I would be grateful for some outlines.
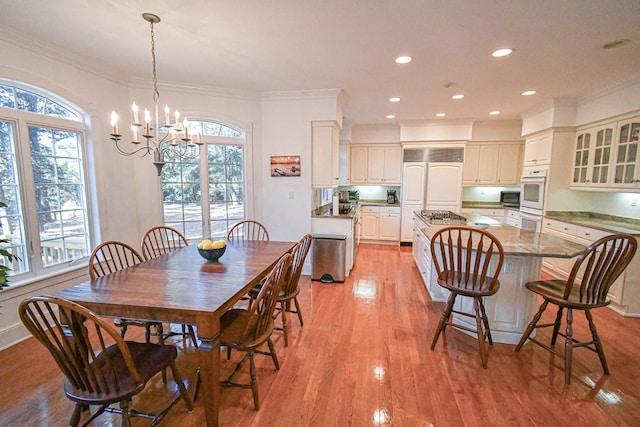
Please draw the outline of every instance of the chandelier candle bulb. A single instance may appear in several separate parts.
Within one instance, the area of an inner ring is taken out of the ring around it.
[[[165,126],[168,127],[170,126],[170,110],[167,104],[164,108],[165,116]]]
[[[148,110],[149,109],[145,109],[144,115],[146,127],[145,128],[146,131],[145,136],[151,136],[150,129],[151,118],[150,113]]]
[[[139,118],[138,114],[139,108],[136,104],[135,101],[132,105],[133,117],[133,123],[135,124],[139,124]]]
[[[133,141],[131,141],[135,144],[137,144],[139,143],[138,136],[138,128],[136,125],[132,125],[131,128],[131,129],[133,133]]]
[[[118,135],[118,117],[115,111],[112,111],[111,116],[111,125],[113,128],[113,135]]]

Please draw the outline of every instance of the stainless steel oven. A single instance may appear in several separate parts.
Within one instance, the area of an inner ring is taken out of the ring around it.
[[[544,209],[546,180],[548,169],[545,167],[528,167],[523,169],[523,175],[521,181],[520,204],[520,209],[522,212],[537,213],[541,216]]]

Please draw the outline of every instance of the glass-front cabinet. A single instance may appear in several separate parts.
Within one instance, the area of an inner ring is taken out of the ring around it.
[[[613,186],[620,188],[640,188],[640,181],[638,149],[640,134],[640,118],[636,118],[628,121],[619,122],[619,133],[615,161]]]
[[[602,187],[607,186],[610,182],[612,157],[614,137],[614,125],[606,125],[604,126],[590,129],[578,132],[576,140],[576,145],[573,168],[572,186],[589,187]]]

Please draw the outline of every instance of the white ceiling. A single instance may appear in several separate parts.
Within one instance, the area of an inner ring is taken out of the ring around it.
[[[520,118],[520,114],[552,98],[582,96],[630,77],[640,72],[640,0],[237,0],[231,1],[209,0],[105,0],[99,1],[0,0],[0,36],[27,38],[37,45],[65,49],[70,57],[83,59],[86,66],[122,80],[151,79],[149,24],[140,17],[143,12],[157,13],[163,21],[155,26],[158,76],[160,83],[177,83],[250,92],[309,90],[343,88],[345,96],[344,118],[356,124],[374,124],[435,119],[435,113],[446,112],[448,119],[490,119],[489,110],[501,110],[500,119]],[[491,51],[501,47],[514,47],[515,53],[507,58],[491,58]],[[397,66],[392,60],[401,53],[415,57],[413,63]],[[604,50],[601,45],[621,39],[631,40],[621,48]],[[525,89],[535,89],[538,93],[530,98],[519,95]],[[459,92],[466,94],[464,100],[454,101],[450,96]],[[392,96],[402,97],[400,103],[392,104],[387,100]],[[386,114],[396,114],[396,120],[385,119]]]

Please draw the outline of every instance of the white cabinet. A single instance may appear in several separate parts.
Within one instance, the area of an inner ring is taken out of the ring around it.
[[[426,194],[426,209],[433,210],[450,210],[456,212],[460,211],[462,200],[462,187],[463,163],[438,163],[430,162],[428,164]]]
[[[400,226],[401,222],[400,211],[400,207],[396,206],[368,206],[366,205],[361,207],[362,228],[361,229],[361,239],[368,240],[381,240],[398,242],[400,239]]]
[[[468,143],[465,149],[465,155],[463,177],[463,185],[518,185],[520,180],[521,170],[521,163],[522,144],[518,143],[488,144],[482,143]]]
[[[618,122],[618,138],[616,146],[616,153],[614,162],[613,185],[617,188],[623,188],[629,190],[640,190],[640,153],[638,153],[640,138],[640,117]]]
[[[340,129],[337,121],[312,121],[312,186],[322,188],[337,187],[339,183],[339,158],[340,154],[339,143],[339,137]]]
[[[546,132],[541,134],[530,137],[526,139],[525,143],[524,166],[548,165],[551,161],[551,154],[553,138],[553,134],[550,132]]]
[[[424,210],[425,187],[427,172],[427,162],[405,162],[403,166],[402,191],[402,202],[401,242],[411,242],[413,239],[413,212]]]
[[[582,189],[586,187],[599,188],[606,187],[610,184],[613,158],[614,126],[610,125],[600,126],[600,127],[582,130],[577,132],[576,139],[571,187]]]
[[[402,175],[402,148],[398,145],[361,145],[351,144],[350,171],[350,184],[374,184],[393,185],[401,183]]]
[[[504,212],[503,222],[508,225],[514,227],[519,228],[521,227],[521,223],[519,210],[511,209],[505,209]]]

